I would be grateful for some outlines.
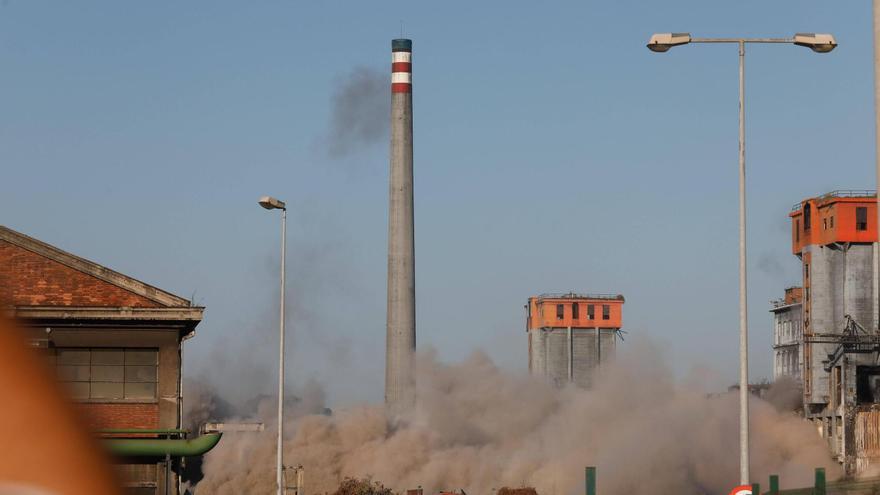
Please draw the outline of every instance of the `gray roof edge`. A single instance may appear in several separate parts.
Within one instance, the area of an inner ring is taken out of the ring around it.
[[[16,306],[5,309],[7,315],[14,318],[37,319],[86,320],[127,320],[182,321],[199,322],[203,319],[204,307],[172,307],[150,308],[115,307],[80,307],[58,306]]]

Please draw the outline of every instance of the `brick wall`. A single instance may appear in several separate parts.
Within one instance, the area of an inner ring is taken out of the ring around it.
[[[155,429],[159,427],[159,409],[158,404],[116,403],[79,403],[78,406],[91,430],[118,428],[136,428]]]
[[[4,241],[0,241],[0,300],[18,306],[70,306],[103,307],[156,307],[161,306],[155,302],[114,285],[66,266]]]

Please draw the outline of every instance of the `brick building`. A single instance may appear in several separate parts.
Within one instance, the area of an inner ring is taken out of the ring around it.
[[[204,308],[193,306],[189,301],[0,225],[0,301],[27,331],[33,345],[40,348],[94,430],[123,429],[174,430],[181,427],[181,361],[183,341],[191,336],[202,317]],[[147,456],[137,454],[120,460],[119,468],[128,494],[177,494],[177,460],[167,456]]]

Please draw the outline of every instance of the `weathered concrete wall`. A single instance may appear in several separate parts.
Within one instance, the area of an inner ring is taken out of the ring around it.
[[[809,291],[805,293],[805,304],[809,306],[808,320],[806,330],[814,333],[831,333],[835,323],[835,298],[839,299],[842,304],[842,296],[836,295],[835,285],[836,273],[842,273],[841,267],[835,265],[841,262],[835,260],[837,251],[821,246],[810,245],[804,248],[805,252],[809,252],[811,261],[805,286],[809,286]],[[827,354],[833,351],[833,345],[814,343],[811,350],[810,360],[805,365],[810,367],[811,385],[808,394],[808,402],[816,404],[828,403],[829,398],[829,375],[824,371],[822,361],[827,359]]]
[[[529,372],[536,375],[546,375],[546,340],[544,332],[540,329],[528,330],[529,348]]]
[[[811,263],[808,273],[810,292],[809,300],[805,297],[805,302],[809,304],[810,314],[810,327],[813,333],[827,333],[834,320],[834,274],[833,251],[822,246],[809,246],[805,249],[811,253]]]
[[[848,314],[866,329],[873,329],[873,309],[874,305],[873,288],[873,245],[851,245],[848,250],[844,251],[846,260],[843,285],[844,303],[843,313]]]
[[[546,332],[547,344],[546,377],[553,383],[558,386],[564,385],[568,380],[568,342],[567,329],[560,329],[556,328]]]
[[[809,305],[809,330],[814,334],[840,334],[846,326],[846,314],[867,329],[875,328],[874,263],[874,245],[864,244],[850,245],[806,246],[805,251],[810,253],[809,273],[805,275],[805,281],[810,286],[809,299],[804,302]],[[835,348],[833,344],[812,344],[812,358],[807,364],[811,369],[812,383],[809,402],[816,404],[829,401],[829,375],[824,371],[822,363]],[[859,362],[864,360],[856,357]]]
[[[599,357],[597,333],[595,329],[573,329],[573,347],[574,351],[573,370],[573,382],[581,387],[588,388],[593,385],[593,380],[594,370],[599,366]]]
[[[563,386],[570,381],[583,388],[588,388],[593,385],[597,369],[601,363],[613,358],[616,348],[616,331],[607,329],[598,330],[587,328],[572,328],[569,338],[569,328],[546,328],[529,330],[529,337],[531,346],[529,367],[532,374],[545,376],[547,380],[557,386]]]

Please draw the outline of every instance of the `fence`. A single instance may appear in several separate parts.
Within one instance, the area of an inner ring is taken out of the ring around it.
[[[845,480],[830,482],[826,482],[825,472],[824,468],[816,468],[813,486],[800,488],[779,490],[779,475],[773,475],[769,476],[769,490],[762,493],[759,484],[752,484],[752,493],[762,495],[880,495],[880,477],[865,478],[852,480]],[[585,468],[585,495],[596,495],[596,483],[597,475],[595,467],[591,466]]]

